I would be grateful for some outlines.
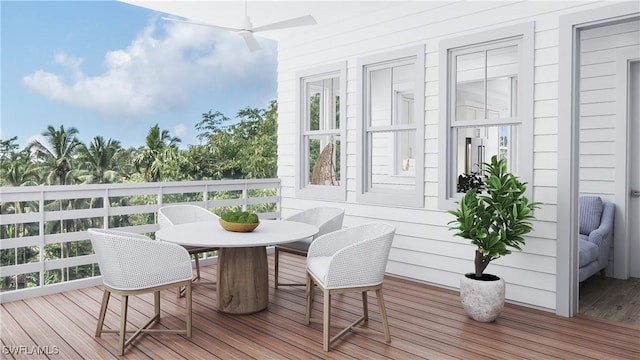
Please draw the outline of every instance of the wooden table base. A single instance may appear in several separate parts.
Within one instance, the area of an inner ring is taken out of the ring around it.
[[[250,314],[266,309],[268,305],[268,267],[266,250],[265,246],[254,247],[220,248],[218,252],[217,277],[217,298],[218,310],[226,313],[237,314]]]

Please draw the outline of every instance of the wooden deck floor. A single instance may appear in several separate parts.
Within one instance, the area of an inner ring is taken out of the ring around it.
[[[270,289],[270,304],[268,310],[252,315],[234,316],[218,313],[213,288],[201,285],[194,287],[193,334],[191,340],[177,335],[144,335],[129,348],[124,357],[134,359],[291,359],[335,358],[354,359],[640,359],[640,327],[581,315],[575,318],[564,318],[540,311],[509,304],[495,323],[479,323],[468,318],[460,307],[458,293],[392,277],[385,279],[384,291],[393,342],[386,344],[382,338],[352,334],[338,342],[328,354],[322,351],[320,325],[304,325],[304,288],[296,287]],[[103,334],[101,338],[94,338],[94,332],[102,293],[101,286],[2,304],[0,335],[3,359],[116,359],[117,334]],[[163,320],[159,326],[183,327],[184,299],[176,300],[175,293],[168,291],[162,295]],[[336,296],[334,302],[334,317],[350,319],[358,309],[359,299],[354,296]],[[134,325],[144,323],[144,317],[152,312],[151,295],[132,299],[129,315]],[[284,254],[281,269],[285,278],[302,281],[304,264],[301,258]],[[106,324],[113,328],[118,322],[119,299],[113,297],[109,308],[117,311],[107,313]],[[375,297],[370,295],[370,327],[381,329]],[[214,279],[215,265],[203,269],[205,278]],[[321,297],[317,292],[314,312],[321,314]],[[270,281],[273,282],[273,261],[270,256]]]

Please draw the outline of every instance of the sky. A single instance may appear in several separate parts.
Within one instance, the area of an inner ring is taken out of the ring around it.
[[[256,36],[262,46],[261,50],[251,53],[240,36],[234,33],[211,28],[162,20],[166,14],[115,1],[0,1],[0,59],[1,63],[0,122],[0,137],[3,141],[17,135],[20,147],[42,136],[48,126],[78,129],[78,138],[87,144],[96,136],[118,140],[125,148],[142,146],[149,129],[156,124],[182,140],[182,147],[197,143],[195,126],[202,118],[203,113],[218,111],[233,119],[239,110],[249,107],[266,108],[270,101],[276,99],[277,54],[275,41]]]

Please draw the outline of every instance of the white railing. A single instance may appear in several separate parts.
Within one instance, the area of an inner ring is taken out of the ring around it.
[[[91,227],[114,228],[153,236],[158,227],[156,219],[158,208],[164,204],[193,204],[203,206],[219,214],[228,209],[252,210],[259,213],[260,218],[280,218],[280,179],[253,179],[249,180],[230,180],[156,183],[106,184],[60,186],[0,187],[0,281],[3,290],[0,294],[0,303],[95,285],[102,283],[86,230]]]

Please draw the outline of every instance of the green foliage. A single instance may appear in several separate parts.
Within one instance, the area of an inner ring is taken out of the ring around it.
[[[146,182],[155,182],[163,180],[163,176],[169,163],[178,155],[178,149],[177,145],[182,141],[176,137],[171,137],[168,130],[161,130],[157,124],[151,127],[145,140],[145,146],[141,147],[133,160],[133,164],[136,170],[142,173]]]
[[[457,231],[456,235],[470,240],[471,244],[477,246],[475,261],[476,277],[480,279],[484,270],[490,261],[511,253],[510,248],[520,250],[525,243],[523,236],[532,230],[532,225],[529,220],[534,219],[533,211],[540,203],[535,202],[531,203],[524,194],[527,187],[514,174],[507,172],[506,161],[493,156],[490,163],[485,163],[486,168],[483,180],[483,185],[485,192],[480,193],[475,189],[468,190],[465,195],[458,203],[458,209],[449,211],[456,218],[448,224],[455,224],[449,229]]]
[[[0,161],[4,161],[10,158],[12,154],[14,154],[18,148],[19,146],[17,143],[17,136],[15,136],[7,140],[1,140],[0,138]]]
[[[96,136],[88,147],[82,143],[78,149],[79,157],[79,166],[83,171],[82,178],[84,178],[84,183],[111,183],[118,182],[121,176],[120,165],[119,159],[124,150],[121,146],[119,141],[109,139],[106,142],[102,136]]]
[[[33,152],[38,169],[44,174],[45,184],[50,185],[56,184],[63,185],[74,183],[75,151],[81,144],[77,138],[78,130],[73,127],[66,130],[62,124],[57,131],[52,125],[42,134],[47,143],[43,143],[38,140],[33,141],[28,148]]]
[[[216,134],[224,130],[224,124],[232,120],[223,114],[217,111],[213,114],[211,109],[209,112],[202,114],[202,120],[196,124],[195,128],[200,132],[196,137],[201,141],[205,141]]]
[[[195,128],[203,132],[197,137],[208,140],[201,150],[191,147],[186,153],[188,161],[183,164],[184,173],[191,173],[197,170],[207,178],[213,179],[272,178],[277,175],[277,102],[272,102],[267,110],[252,108],[245,108],[237,113],[237,122],[227,125],[223,125],[231,120],[218,113],[203,114],[204,118]]]
[[[255,223],[259,222],[257,214],[252,212],[242,211],[231,211],[222,214],[221,218],[225,221],[233,223]]]

